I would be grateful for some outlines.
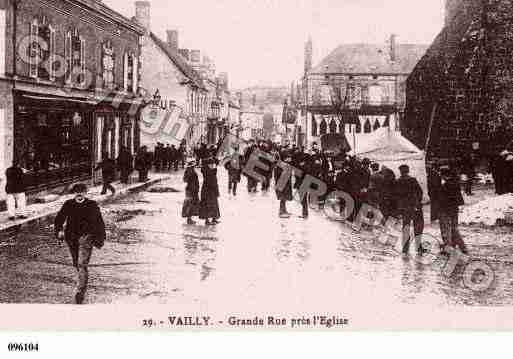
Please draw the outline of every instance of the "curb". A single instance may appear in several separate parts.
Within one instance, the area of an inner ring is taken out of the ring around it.
[[[40,221],[46,220],[57,214],[62,204],[58,201],[57,201],[50,204],[49,209],[36,214],[26,219],[22,219],[10,222],[0,223],[0,235],[4,236],[14,230],[17,232],[25,225],[30,225]],[[166,181],[172,178],[171,176],[166,176],[135,185],[119,189],[114,196],[104,195],[93,200],[100,204],[118,199],[126,195],[144,190],[151,186],[161,182]]]

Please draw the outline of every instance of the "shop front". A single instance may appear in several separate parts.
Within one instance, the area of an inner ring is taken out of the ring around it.
[[[14,95],[14,158],[26,171],[26,182],[29,191],[55,186],[68,182],[86,179],[91,176],[92,170],[91,156],[93,143],[92,139],[94,102],[88,100],[84,98],[64,98],[16,91]]]
[[[29,191],[37,191],[79,181],[89,180],[93,177],[96,182],[100,180],[101,173],[93,171],[94,167],[107,156],[116,160],[123,146],[134,154],[139,145],[137,117],[129,115],[127,110],[121,106],[117,109],[106,104],[99,105],[93,100],[85,98],[69,98],[16,91],[15,94],[14,149],[15,158],[26,171],[26,181]]]

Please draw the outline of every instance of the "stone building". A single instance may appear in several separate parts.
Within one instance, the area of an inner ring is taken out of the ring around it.
[[[0,27],[2,31],[0,41],[0,154],[0,176],[4,175],[5,170],[15,158],[27,171],[27,183],[29,190],[35,192],[92,177],[94,164],[103,159],[103,153],[114,159],[122,146],[134,151],[138,148],[138,119],[140,68],[140,37],[143,33],[143,28],[96,0],[0,0]]]
[[[453,158],[478,149],[483,153],[496,152],[508,145],[513,135],[513,48],[513,17],[513,3],[508,0],[446,0],[445,25],[427,52],[414,69],[407,82],[407,96],[406,119],[404,126],[404,134],[413,142],[426,150],[428,157]]]
[[[184,139],[187,145],[192,146],[200,141],[204,132],[201,128],[208,114],[208,92],[199,75],[179,52],[179,33],[175,30],[166,30],[167,37],[165,41],[160,39],[151,29],[151,4],[147,1],[136,1],[136,18],[135,19],[145,30],[145,34],[142,40],[142,71],[141,86],[148,95],[150,104],[144,110],[141,130],[141,143],[147,146],[150,150],[154,148],[157,142],[178,146]]]
[[[405,87],[406,79],[428,46],[413,44],[401,44],[397,42],[396,36],[392,35],[388,44],[344,44],[335,49],[316,66],[312,68],[312,43],[310,38],[305,47],[305,74],[301,91],[303,111],[296,128],[299,133],[295,137],[300,140],[299,144],[309,146],[313,142],[320,142],[320,137],[326,134],[337,133],[343,134],[349,132],[358,135],[371,132],[381,127],[389,127],[394,130],[400,130],[400,123],[404,112],[406,92]]]

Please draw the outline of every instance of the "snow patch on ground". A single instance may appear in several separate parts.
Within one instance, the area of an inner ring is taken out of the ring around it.
[[[460,216],[460,223],[465,224],[483,224],[488,226],[492,226],[498,223],[509,223],[511,218],[513,218],[513,194],[505,194],[505,195],[490,197],[476,204],[464,208]]]

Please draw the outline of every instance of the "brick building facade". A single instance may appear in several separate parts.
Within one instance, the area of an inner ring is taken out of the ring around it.
[[[406,119],[404,123],[404,135],[421,148],[425,148],[428,157],[438,157],[451,158],[463,156],[470,151],[478,149],[484,154],[493,153],[508,145],[513,135],[513,30],[513,3],[508,0],[446,0],[446,24],[423,58],[419,62],[407,81],[407,94]]]
[[[125,146],[134,152],[138,146],[138,116],[140,69],[140,37],[143,33],[142,28],[96,0],[0,0],[0,26],[3,30],[0,53],[5,54],[0,63],[1,118],[0,149],[3,155],[0,165],[0,175],[16,159],[27,171],[27,183],[30,189],[41,190],[94,176],[91,168],[103,158],[103,153],[114,159]]]

